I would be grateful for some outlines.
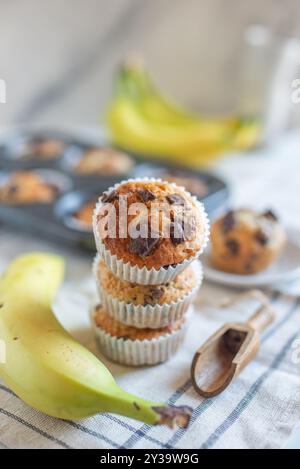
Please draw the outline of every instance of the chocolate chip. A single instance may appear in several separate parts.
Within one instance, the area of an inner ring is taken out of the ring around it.
[[[262,230],[258,230],[255,235],[255,239],[263,246],[267,244],[269,240],[268,236]]]
[[[154,304],[158,303],[161,298],[163,294],[163,290],[158,287],[154,287],[150,289],[148,294],[144,296],[144,305],[150,304]]]
[[[231,210],[223,217],[222,223],[222,227],[225,234],[226,233],[230,231],[234,228],[235,224],[235,217],[234,212],[235,211]]]
[[[138,195],[142,202],[148,203],[147,202],[155,199],[156,198],[153,192],[147,189],[143,189],[138,191]]]
[[[185,205],[185,201],[183,197],[181,195],[177,194],[172,194],[167,196],[166,197],[167,200],[172,206],[173,204],[178,205]]]
[[[273,211],[269,209],[270,210],[266,210],[262,215],[264,217],[274,221],[278,221],[278,217],[275,215]]]
[[[226,246],[230,252],[230,254],[234,255],[238,254],[240,247],[239,242],[233,239],[230,239],[226,241]]]
[[[17,185],[13,185],[13,184],[9,186],[8,188],[8,192],[11,196],[12,195],[18,192],[19,189]]]
[[[135,254],[136,254],[142,257],[146,257],[150,255],[158,246],[160,239],[159,237],[151,237],[147,238],[139,237],[135,239],[131,238],[129,244],[129,252]]]
[[[118,336],[118,339],[123,339],[125,341],[129,339],[129,337],[125,335],[121,336]]]
[[[114,190],[109,193],[105,193],[103,194],[101,199],[103,203],[108,203],[112,202],[118,198],[118,194],[116,190]]]
[[[183,243],[185,240],[183,225],[177,222],[172,222],[170,225],[170,237],[173,244],[176,245]]]

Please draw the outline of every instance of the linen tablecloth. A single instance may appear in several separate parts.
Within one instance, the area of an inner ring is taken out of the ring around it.
[[[17,398],[4,384],[0,381],[0,447],[6,448],[156,448],[160,449],[181,448],[277,448],[284,445],[293,428],[300,420],[300,365],[297,350],[299,346],[300,320],[300,304],[297,294],[291,295],[268,292],[278,315],[273,325],[263,334],[261,348],[257,356],[228,389],[216,398],[202,399],[193,389],[190,378],[190,364],[195,351],[207,337],[225,322],[233,320],[246,320],[255,307],[254,301],[226,309],[221,309],[216,306],[218,299],[236,293],[230,289],[205,282],[197,296],[186,339],[180,351],[167,363],[152,367],[133,368],[116,365],[103,358],[97,349],[89,323],[88,308],[95,289],[91,273],[92,257],[76,254],[59,247],[15,233],[5,227],[0,226],[0,270],[4,268],[11,259],[19,254],[33,250],[46,250],[63,254],[67,264],[66,281],[59,293],[55,306],[55,310],[60,320],[78,340],[100,356],[115,376],[119,384],[129,391],[150,399],[168,402],[172,405],[188,405],[195,409],[188,429],[173,430],[163,427],[152,427],[130,419],[110,414],[102,414],[79,421],[67,422],[51,418],[31,409]],[[287,225],[300,226],[299,210],[300,206],[300,138],[296,135],[290,135],[269,148],[244,155],[234,155],[216,164],[215,169],[232,184],[232,200],[235,205],[253,206],[259,208],[273,207]]]

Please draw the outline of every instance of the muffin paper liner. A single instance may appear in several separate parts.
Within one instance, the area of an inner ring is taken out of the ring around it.
[[[131,366],[154,365],[168,360],[176,353],[184,339],[187,328],[187,317],[179,330],[172,332],[150,340],[135,340],[120,338],[112,336],[97,325],[94,319],[94,308],[91,309],[91,316],[92,324],[99,347],[103,354],[113,361],[120,364]]]
[[[97,284],[98,290],[102,304],[107,313],[119,322],[138,328],[152,328],[154,329],[164,327],[181,318],[188,309],[192,302],[197,291],[202,283],[203,277],[203,270],[200,261],[194,261],[192,265],[196,276],[197,282],[195,286],[181,299],[167,304],[145,305],[136,305],[118,300],[117,298],[106,292],[102,286],[97,273],[100,258],[98,254],[94,261],[93,269]]]
[[[137,178],[125,180],[109,188],[105,193],[113,191],[126,182],[164,182],[188,194],[194,201],[197,205],[201,214],[201,217],[204,223],[204,240],[201,249],[194,255],[178,264],[165,267],[148,269],[146,267],[140,268],[120,259],[115,255],[111,254],[102,241],[97,228],[97,215],[103,205],[100,198],[97,203],[93,215],[93,229],[97,250],[109,269],[118,277],[129,282],[144,285],[154,285],[163,284],[171,281],[191,263],[201,255],[207,245],[209,236],[209,221],[203,205],[183,187],[179,186],[174,183],[169,183],[160,179],[152,178]]]

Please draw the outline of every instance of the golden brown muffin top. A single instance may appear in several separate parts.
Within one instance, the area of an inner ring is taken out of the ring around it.
[[[117,277],[108,269],[103,261],[100,261],[97,270],[97,274],[104,289],[107,293],[121,301],[138,305],[144,305],[167,304],[181,299],[196,286],[197,280],[193,267],[189,266],[172,281],[168,283],[160,285],[138,285],[122,280]]]
[[[181,188],[165,182],[151,181],[129,181],[122,184],[115,190],[102,196],[102,207],[97,216],[97,226],[98,234],[102,239],[107,249],[118,258],[137,266],[158,269],[162,267],[177,264],[195,255],[202,247],[206,237],[207,226],[198,204],[192,196]],[[108,227],[114,227],[115,231],[110,231]]]
[[[183,326],[184,319],[180,319],[172,324],[162,328],[156,329],[152,329],[148,328],[144,329],[138,329],[131,326],[126,325],[116,320],[107,314],[101,305],[98,305],[95,307],[94,318],[96,325],[109,334],[114,337],[121,338],[125,340],[139,340],[137,341],[149,340],[161,337],[161,336],[169,334],[178,330]]]

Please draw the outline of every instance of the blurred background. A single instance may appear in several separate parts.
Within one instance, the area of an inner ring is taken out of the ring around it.
[[[290,180],[298,174],[294,169],[300,140],[295,143],[296,151],[289,150],[289,144],[276,144],[277,140],[291,133],[296,134],[300,124],[300,8],[298,0],[251,0],[58,0],[47,1],[29,0],[0,0],[0,84],[6,83],[6,104],[0,104],[0,221],[8,225],[15,225],[58,241],[65,241],[94,248],[91,230],[91,216],[96,198],[111,185],[129,177],[154,176],[174,181],[184,186],[203,201],[210,215],[229,201],[229,194],[242,203],[246,198],[245,187],[256,188],[258,204],[281,206],[276,188],[279,180],[289,182],[281,196],[291,205],[291,199],[298,201],[298,180],[293,187]],[[103,129],[114,149],[103,148]],[[272,180],[274,184],[269,191],[264,190]],[[194,168],[187,171],[181,171],[183,165]],[[131,61],[120,67],[129,56]],[[58,132],[72,132],[64,136]]]
[[[209,254],[203,258],[205,278],[222,286],[266,288],[270,291],[285,293],[298,301],[291,307],[286,299],[279,298],[286,309],[286,318],[290,320],[300,302],[300,220],[299,216],[300,186],[300,1],[294,0],[0,0],[0,267],[1,272],[12,259],[25,251],[56,251],[67,259],[67,284],[64,311],[71,330],[86,344],[90,339],[90,327],[86,316],[86,327],[80,322],[90,301],[91,260],[95,253],[92,219],[95,204],[101,194],[120,180],[134,177],[155,176],[184,186],[203,202],[212,223],[222,211],[249,206],[255,209],[259,219],[274,218],[273,211],[287,229],[288,241],[281,260],[252,282],[224,272],[212,269]],[[275,439],[275,430],[286,436],[292,423],[281,419],[290,412],[283,412],[283,399],[276,401],[272,393],[268,436]],[[209,287],[203,298],[217,299],[221,292]],[[1,98],[4,82],[6,86],[6,104]],[[12,436],[22,443],[23,436],[17,432]],[[290,403],[297,402],[299,397],[291,393]],[[18,409],[26,420],[27,413],[18,404]],[[121,68],[120,64],[129,56],[131,61]],[[242,424],[250,431],[243,414]],[[290,367],[284,363],[285,378]],[[286,323],[281,318],[275,329]],[[300,449],[300,428],[296,444]],[[103,129],[111,140],[103,139]],[[32,416],[30,421],[38,422],[37,416]],[[273,360],[271,350],[266,359]],[[170,389],[175,385],[171,375]],[[268,396],[264,389],[259,396]],[[214,322],[209,310],[208,319]],[[269,369],[262,376],[269,377]]]
[[[261,44],[269,41],[272,34],[272,46],[267,52],[260,50],[256,57],[257,74],[263,80],[270,69],[272,60],[277,60],[286,39],[300,36],[300,8],[298,0],[253,0],[251,2],[244,0],[55,0],[42,2],[37,0],[1,0],[0,76],[7,82],[7,104],[0,107],[0,125],[28,123],[96,125],[112,91],[112,78],[117,65],[128,53],[137,52],[144,57],[152,76],[162,89],[179,101],[195,109],[211,113],[227,112],[239,104],[240,75],[247,72],[253,57],[245,56],[245,34],[250,24],[262,25],[266,32],[252,40]],[[291,106],[289,125],[300,125],[300,106]],[[286,74],[297,75],[300,65],[291,64],[295,58],[289,57]]]

